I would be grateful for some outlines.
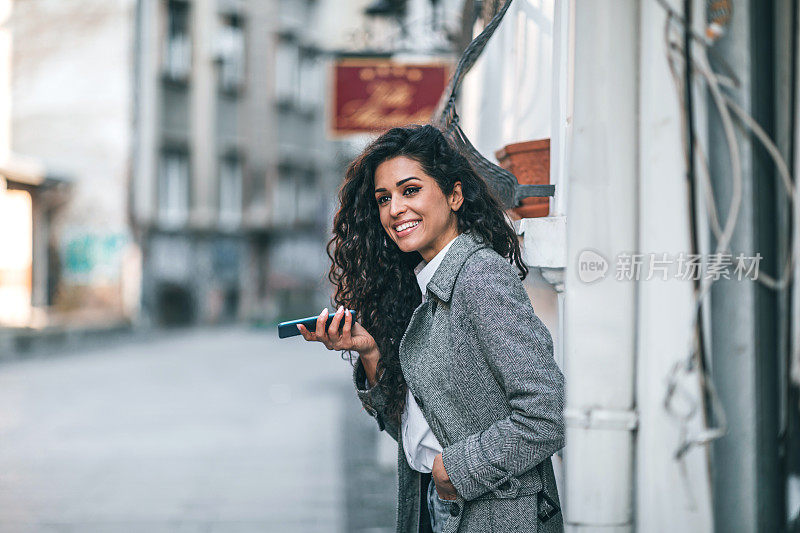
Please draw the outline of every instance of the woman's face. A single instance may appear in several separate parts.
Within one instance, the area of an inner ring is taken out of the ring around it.
[[[425,261],[430,261],[447,243],[458,235],[455,211],[459,209],[463,201],[460,182],[456,182],[452,193],[447,196],[443,193],[435,179],[425,173],[418,162],[408,157],[400,156],[385,161],[378,166],[375,172],[375,199],[377,203],[382,227],[403,252],[419,251]]]

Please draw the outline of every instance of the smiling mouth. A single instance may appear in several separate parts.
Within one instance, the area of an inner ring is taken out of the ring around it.
[[[395,231],[398,237],[403,237],[413,232],[417,228],[421,221],[412,221],[414,222],[405,223],[399,226]]]

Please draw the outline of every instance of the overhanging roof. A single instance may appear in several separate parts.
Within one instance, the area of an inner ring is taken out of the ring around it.
[[[33,186],[39,186],[43,184],[47,177],[45,166],[37,160],[30,157],[13,154],[9,154],[7,157],[0,159],[0,175],[10,181]]]

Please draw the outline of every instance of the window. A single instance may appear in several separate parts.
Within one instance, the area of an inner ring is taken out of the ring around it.
[[[188,156],[186,152],[170,150],[163,153],[160,161],[158,191],[158,217],[161,224],[168,228],[175,228],[185,223],[188,217],[189,191],[189,171]]]
[[[235,228],[241,223],[243,198],[242,197],[243,175],[243,167],[240,156],[232,155],[223,158],[220,165],[219,188],[219,224],[227,228]]]
[[[274,190],[273,205],[274,222],[278,225],[285,226],[290,226],[294,224],[297,216],[297,206],[298,196],[297,187],[292,175],[288,171],[284,170],[279,172],[279,176]]]
[[[245,67],[245,39],[242,18],[237,14],[226,14],[221,17],[217,46],[218,57],[220,62],[219,77],[220,87],[226,91],[237,91],[241,89],[244,83]]]
[[[188,80],[191,66],[190,12],[189,4],[185,1],[179,0],[169,0],[167,4],[167,29],[163,52],[163,66],[164,74],[170,79],[180,81]]]
[[[298,46],[291,39],[281,38],[277,44],[275,54],[275,93],[279,104],[285,106],[291,106],[297,103],[299,80],[299,61],[300,59]]]
[[[307,51],[300,55],[298,87],[298,100],[302,110],[305,112],[313,112],[314,109],[323,104],[323,95],[320,76],[321,72],[320,65],[312,51]]]
[[[317,220],[320,214],[320,189],[316,171],[312,170],[307,170],[301,174],[299,182],[299,189],[297,199],[297,204],[298,218],[300,222],[311,222]]]

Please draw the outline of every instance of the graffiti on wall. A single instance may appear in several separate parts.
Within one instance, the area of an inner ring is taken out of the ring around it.
[[[112,284],[118,282],[121,274],[124,250],[130,241],[127,234],[120,232],[101,232],[89,230],[74,229],[67,232],[62,240],[62,280],[70,284],[90,285],[99,284]]]

